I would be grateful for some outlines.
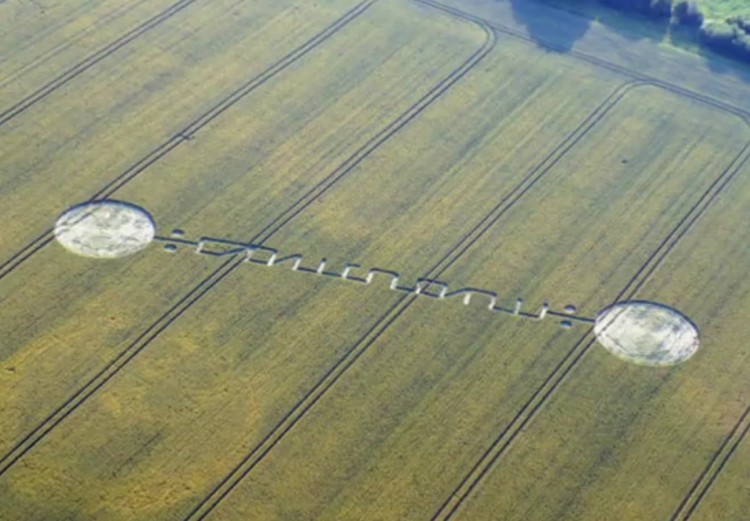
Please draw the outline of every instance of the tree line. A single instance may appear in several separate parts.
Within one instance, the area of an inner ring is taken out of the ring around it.
[[[700,9],[695,0],[599,0],[604,4],[623,11],[634,12],[664,21],[669,20],[674,24],[681,25],[694,29],[700,42],[707,47],[719,53],[750,62],[750,17],[733,16],[724,20],[714,20],[706,21]]]

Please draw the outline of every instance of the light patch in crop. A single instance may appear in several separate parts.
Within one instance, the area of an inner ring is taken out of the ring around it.
[[[55,223],[54,234],[58,242],[69,251],[82,256],[94,258],[117,258],[127,256],[146,248],[155,236],[155,225],[149,214],[141,208],[131,204],[117,201],[105,200],[77,205],[63,213]]]
[[[642,301],[630,301],[615,304],[605,309],[597,316],[594,327],[594,332],[599,343],[618,357],[637,364],[653,366],[669,366],[683,362],[693,355],[699,347],[699,339],[697,327],[686,317],[676,310],[657,303]]]

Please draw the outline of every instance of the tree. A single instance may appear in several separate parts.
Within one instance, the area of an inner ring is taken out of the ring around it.
[[[694,27],[699,27],[703,24],[704,18],[695,0],[678,0],[673,9],[673,15],[677,23],[685,26]]]
[[[717,51],[746,60],[750,60],[750,36],[747,27],[750,27],[747,20],[729,19],[724,22],[713,21],[705,23],[701,28],[699,34],[702,41],[709,47]]]

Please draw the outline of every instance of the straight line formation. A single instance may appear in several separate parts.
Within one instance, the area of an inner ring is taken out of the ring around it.
[[[405,286],[398,283],[404,278],[396,271],[376,267],[372,267],[362,274],[360,264],[346,263],[342,271],[331,271],[327,258],[322,258],[314,267],[302,266],[304,255],[297,253],[287,255],[267,246],[244,243],[219,238],[203,237],[196,241],[185,239],[181,230],[171,237],[154,236],[154,241],[164,243],[164,250],[173,253],[186,248],[195,253],[215,257],[242,258],[242,262],[271,267],[283,264],[291,266],[291,271],[296,272],[329,277],[345,281],[369,285],[377,278],[389,278],[388,286],[390,290],[442,300],[450,299],[462,301],[464,305],[469,305],[474,297],[485,299],[489,311],[530,319],[541,320],[549,316],[561,318],[560,327],[569,328],[575,323],[593,324],[596,319],[575,314],[578,307],[568,303],[561,311],[552,309],[548,300],[543,301],[536,313],[523,311],[524,299],[519,297],[515,301],[515,305],[511,308],[498,305],[498,293],[494,290],[472,287],[464,287],[454,290],[449,290],[449,283],[435,279],[417,278],[413,286]]]

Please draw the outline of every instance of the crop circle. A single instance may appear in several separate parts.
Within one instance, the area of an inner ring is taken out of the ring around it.
[[[93,258],[117,258],[127,256],[144,249],[153,240],[155,233],[155,225],[149,214],[141,208],[131,204],[118,201],[104,200],[77,205],[64,212],[57,220],[54,229],[54,234],[58,242],[69,251],[82,256]]]
[[[595,321],[594,332],[599,343],[610,352],[623,359],[640,365],[659,366],[671,366],[685,361],[696,352],[700,345],[697,327],[686,317],[675,309],[656,303],[644,301],[630,301],[615,304],[600,312]]]

